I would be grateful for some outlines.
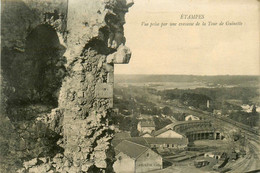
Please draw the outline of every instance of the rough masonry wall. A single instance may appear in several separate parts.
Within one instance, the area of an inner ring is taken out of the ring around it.
[[[100,171],[102,170],[110,172],[112,167],[113,158],[108,158],[107,155],[110,149],[110,141],[112,138],[113,126],[108,125],[107,114],[108,109],[112,107],[113,89],[113,72],[114,70],[113,63],[128,63],[131,54],[128,48],[124,46],[125,40],[123,33],[124,15],[132,4],[123,0],[115,1],[96,1],[77,0],[73,1],[69,1],[68,7],[68,26],[67,49],[65,54],[67,61],[68,76],[64,80],[60,94],[59,101],[59,109],[61,109],[64,115],[63,124],[64,134],[63,143],[65,151],[64,156],[70,163],[70,169],[76,170],[76,172],[83,171]]]
[[[8,100],[7,101],[9,105],[14,104],[12,105],[26,104],[30,102],[39,102],[45,93],[38,88],[37,87],[34,81],[40,81],[38,73],[40,73],[40,67],[45,68],[56,68],[53,66],[61,66],[62,55],[64,54],[65,50],[63,43],[64,38],[66,38],[66,28],[67,0],[40,1],[36,0],[5,0],[1,2],[1,26],[1,63],[2,75],[8,84],[8,89],[4,90],[8,96]],[[56,76],[55,72],[50,72],[49,76]],[[46,67],[48,63],[53,65],[50,67]],[[53,83],[59,83],[61,82],[53,80]],[[46,71],[46,76],[49,74]],[[51,51],[47,49],[53,49]],[[60,86],[55,87],[59,88]]]
[[[2,56],[1,63],[1,125],[0,139],[1,147],[1,160],[6,160],[1,165],[1,172],[14,172],[18,167],[20,172],[112,172],[112,165],[114,161],[113,151],[110,144],[113,134],[113,126],[109,124],[107,117],[109,109],[113,107],[113,75],[115,63],[128,63],[132,52],[124,46],[125,42],[123,27],[125,14],[134,2],[123,0],[102,0],[98,1],[86,0],[3,0],[1,11],[2,38],[1,51]]]
[[[43,0],[3,0],[1,3],[1,88],[0,137],[0,161],[0,172],[14,172],[23,166],[23,162],[36,158],[41,158],[54,157],[57,152],[61,152],[64,150],[55,143],[60,138],[59,134],[50,129],[49,125],[37,120],[37,118],[44,116],[57,106],[58,99],[54,90],[58,90],[61,86],[61,82],[65,74],[62,55],[66,51],[62,41],[66,34],[64,32],[64,22],[66,21],[67,7],[67,0],[51,0],[47,1]],[[55,72],[62,70],[63,74],[61,75]]]

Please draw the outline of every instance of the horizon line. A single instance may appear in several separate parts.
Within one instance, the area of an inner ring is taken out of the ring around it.
[[[216,74],[218,75],[213,74],[215,75],[211,74],[206,75],[200,74],[119,74],[115,73],[115,75],[172,75],[179,76],[177,75],[182,76],[259,76],[260,78],[260,74]]]

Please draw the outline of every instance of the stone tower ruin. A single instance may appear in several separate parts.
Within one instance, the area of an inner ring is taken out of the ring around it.
[[[114,126],[108,122],[109,112],[113,105],[114,64],[128,63],[131,56],[130,50],[126,47],[123,26],[125,22],[125,14],[134,2],[129,0],[6,0],[2,0],[1,5],[1,115],[1,121],[9,130],[2,125],[1,144],[8,146],[0,157],[7,162],[0,165],[3,172],[10,172],[15,171],[28,172],[113,172],[112,165],[114,161],[113,151],[110,143],[113,136]]]

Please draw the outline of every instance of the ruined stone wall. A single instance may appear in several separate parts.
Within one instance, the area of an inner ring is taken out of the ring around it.
[[[36,0],[28,0],[24,1],[20,0],[5,0],[1,2],[1,63],[2,75],[8,84],[8,90],[6,90],[8,97],[8,104],[25,104],[29,102],[39,102],[44,95],[49,92],[41,91],[36,85],[34,81],[40,81],[39,76],[41,76],[39,66],[46,69],[47,64],[55,64],[50,68],[56,68],[53,66],[61,66],[62,56],[65,51],[65,45],[63,45],[64,40],[66,37],[66,27],[67,1],[65,0],[40,1]],[[49,76],[57,76],[54,72],[50,72]],[[57,81],[53,80],[52,83],[60,83]],[[56,85],[56,89],[60,87]]]
[[[61,136],[48,127],[49,125],[36,120],[39,117],[44,116],[57,106],[57,91],[60,87],[65,74],[65,68],[62,61],[65,48],[62,41],[66,36],[64,25],[66,21],[67,7],[67,0],[46,1],[32,0],[28,1],[16,0],[3,0],[1,3],[1,87],[0,138],[0,161],[0,172],[14,172],[19,168],[23,166],[23,162],[38,157],[53,157],[58,152],[62,152],[62,150],[56,143]],[[59,74],[55,72],[63,70],[63,72]],[[51,16],[58,16],[55,19]],[[63,15],[62,19],[59,17]]]
[[[125,40],[123,33],[124,15],[132,4],[125,1],[95,1],[77,0],[75,1],[69,1],[68,7],[68,26],[67,49],[65,54],[67,61],[68,76],[64,80],[60,94],[59,101],[59,109],[62,109],[64,116],[63,122],[64,134],[64,146],[65,150],[64,155],[71,163],[70,169],[74,169],[78,171],[99,170],[105,170],[111,166],[112,161],[107,156],[110,146],[110,141],[112,137],[113,128],[108,124],[107,117],[107,110],[112,107],[113,89],[113,72],[114,70],[113,63],[127,63],[130,58],[130,50],[124,46]]]
[[[110,143],[113,135],[113,126],[108,123],[108,113],[113,104],[113,75],[115,63],[128,63],[132,52],[124,46],[125,42],[123,27],[125,14],[134,2],[123,0],[102,0],[98,1],[88,0],[11,0],[2,0],[1,23],[2,40],[1,49],[2,56],[1,63],[1,88],[1,119],[12,127],[14,139],[7,139],[4,128],[0,137],[0,143],[9,146],[5,150],[6,155],[1,155],[1,160],[9,157],[10,165],[3,163],[4,167],[3,171],[9,172],[18,168],[23,164],[23,168],[18,171],[23,172],[112,172],[112,165],[114,161],[113,154]],[[13,159],[18,151],[20,151],[19,158]],[[10,158],[10,152],[14,155]]]
[[[11,48],[11,47],[19,49],[24,49],[25,45],[26,38],[30,32],[40,24],[46,23],[45,13],[54,13],[55,10],[57,14],[63,14],[66,19],[67,11],[67,0],[47,0],[49,1],[43,0],[1,0],[1,25],[4,27],[1,27],[1,41],[2,39],[1,47],[6,47]]]

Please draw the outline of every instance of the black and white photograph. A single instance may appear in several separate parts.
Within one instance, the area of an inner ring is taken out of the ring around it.
[[[1,0],[1,15],[0,118],[0,173],[256,173],[260,172],[260,5],[260,0],[92,0]]]

